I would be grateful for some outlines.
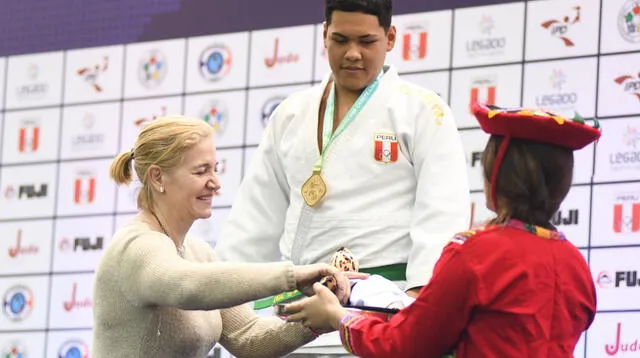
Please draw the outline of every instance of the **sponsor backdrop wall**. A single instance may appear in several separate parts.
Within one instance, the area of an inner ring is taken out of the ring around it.
[[[246,23],[264,24],[259,14],[232,13],[227,21],[229,32],[221,22],[212,23],[216,33],[203,31],[206,15],[189,20],[182,10],[196,6],[176,1],[140,1],[140,9],[107,9],[93,1],[82,5],[102,15],[92,35],[82,37],[80,12],[65,19],[68,26],[77,17],[76,29],[53,39],[50,31],[43,31],[40,42],[17,20],[13,38],[4,33],[0,65],[0,199],[0,357],[88,357],[92,334],[92,281],[95,267],[114,230],[135,214],[135,188],[117,188],[107,175],[110,162],[119,151],[130,149],[140,127],[161,115],[179,113],[200,117],[216,128],[223,187],[211,220],[198,222],[191,231],[214,244],[272,109],[288,94],[319,82],[328,69],[321,39],[322,3],[315,1],[307,23],[292,23],[286,10],[267,9],[289,27],[237,28],[234,16]],[[387,62],[397,67],[404,78],[435,90],[452,105],[467,154],[474,223],[487,219],[480,170],[480,155],[487,139],[467,110],[471,99],[480,99],[504,106],[539,106],[571,116],[575,109],[585,117],[599,117],[604,135],[598,144],[577,152],[572,191],[553,220],[579,248],[591,266],[597,289],[599,314],[576,348],[576,357],[640,357],[640,112],[640,0],[575,0],[513,2],[489,5],[479,0],[455,9],[403,0],[404,11],[393,18],[399,32],[398,41]],[[49,7],[40,9],[44,23],[64,14]],[[9,4],[8,13],[20,20],[17,4]],[[171,24],[194,23],[192,33],[177,24],[172,34]],[[119,22],[106,26],[115,10]]]

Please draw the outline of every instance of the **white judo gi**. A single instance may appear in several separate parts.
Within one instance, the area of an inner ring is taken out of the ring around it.
[[[429,281],[435,263],[445,245],[455,233],[469,229],[470,199],[465,157],[460,137],[450,107],[432,91],[402,80],[393,66],[385,66],[385,72],[376,91],[352,123],[330,145],[325,156],[322,176],[327,185],[327,194],[315,207],[308,207],[301,195],[301,187],[310,176],[320,154],[317,139],[320,102],[331,75],[327,74],[320,85],[292,94],[275,109],[240,188],[216,245],[216,251],[222,260],[252,262],[290,260],[297,264],[328,262],[332,254],[340,247],[346,247],[359,259],[360,267],[367,268],[406,263],[406,288],[422,286]]]

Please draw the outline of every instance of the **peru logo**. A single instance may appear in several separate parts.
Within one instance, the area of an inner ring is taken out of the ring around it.
[[[396,134],[387,132],[383,132],[379,133],[374,133],[374,157],[376,161],[384,163],[392,163],[397,161],[399,152],[399,145]]]
[[[95,201],[96,189],[96,179],[92,171],[82,170],[77,173],[74,183],[74,203],[79,204],[83,204],[92,203]]]
[[[633,232],[640,232],[640,203],[637,202],[633,203],[622,203],[614,204],[614,209],[613,226],[614,232],[618,233]]]
[[[407,32],[403,36],[403,48],[402,56],[405,61],[408,61],[420,59],[425,59],[427,55],[428,43],[428,33],[423,25],[414,25],[407,27]]]
[[[39,121],[35,120],[28,119],[22,121],[19,129],[18,150],[20,153],[33,152],[37,152],[40,144],[40,128]]]
[[[477,78],[472,80],[470,92],[470,99],[469,106],[476,102],[484,103],[490,105],[495,105],[496,103],[497,82],[494,78],[490,77],[484,78]]]

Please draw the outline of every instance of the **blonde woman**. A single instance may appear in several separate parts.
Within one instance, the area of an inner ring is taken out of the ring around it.
[[[213,249],[201,239],[185,236],[195,220],[211,217],[212,201],[220,187],[216,172],[216,157],[212,128],[202,120],[182,117],[167,117],[152,122],[141,131],[133,148],[116,157],[110,168],[111,177],[119,184],[129,184],[134,169],[142,185],[138,198],[139,214],[129,223],[118,229],[106,250],[96,271],[94,294],[94,324],[93,357],[160,357],[203,358],[218,341],[233,354],[239,357],[274,357],[283,355],[314,339],[316,334],[299,323],[286,323],[277,317],[257,318],[247,302],[296,289],[308,292],[313,283],[328,275],[333,275],[339,283],[336,294],[344,303],[349,295],[348,279],[330,265],[295,266],[288,262],[243,264],[217,262]]]

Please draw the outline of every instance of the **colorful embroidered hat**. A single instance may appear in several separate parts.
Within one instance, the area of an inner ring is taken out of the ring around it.
[[[503,108],[474,102],[471,106],[471,111],[478,121],[482,129],[487,133],[504,137],[497,154],[492,171],[491,186],[491,198],[495,204],[495,186],[499,168],[511,138],[516,138],[552,144],[565,147],[575,151],[599,139],[601,135],[599,122],[594,118],[594,127],[585,124],[585,119],[578,114],[572,119],[538,109],[516,108]]]

